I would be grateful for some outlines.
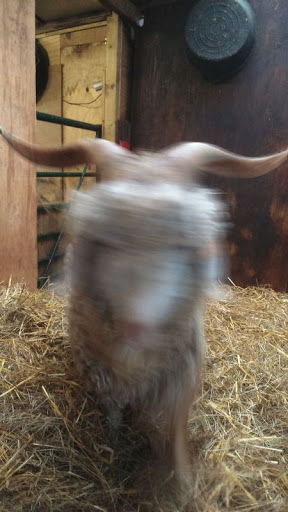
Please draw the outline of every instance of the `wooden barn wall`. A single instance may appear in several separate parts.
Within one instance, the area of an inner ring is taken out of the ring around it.
[[[0,270],[0,283],[7,285],[11,279],[14,283],[23,281],[32,289],[36,287],[37,262],[36,243],[36,191],[35,166],[19,156],[1,140],[0,145]],[[0,81],[1,124],[5,129],[30,142],[34,142],[35,128],[35,76],[34,72],[35,52],[35,34],[34,23],[35,4],[34,0],[28,0],[24,2],[20,0],[1,0],[0,5],[0,56],[1,60]]]
[[[40,41],[48,53],[50,63],[48,84],[43,96],[37,104],[38,111],[66,117],[94,124],[104,124],[104,102],[107,23],[103,22],[91,27],[69,30],[41,35]],[[67,202],[70,198],[70,190],[75,189],[79,178],[37,178],[38,204]],[[94,136],[93,132],[37,121],[36,132],[36,139],[38,143],[49,145],[59,145],[63,142],[68,143],[85,138]],[[38,215],[38,234],[60,232],[65,220],[65,214],[63,210],[53,211],[45,210]],[[52,237],[38,241],[38,260],[45,260],[50,256],[56,241],[56,237]],[[59,271],[63,266],[62,258],[57,258],[51,266],[51,273]],[[62,254],[67,244],[66,236],[64,236],[56,254]],[[103,81],[103,89],[97,92],[92,85],[97,81]],[[42,275],[47,263],[39,263],[39,276]],[[83,183],[82,188],[89,186],[94,179],[86,178]],[[66,171],[82,171],[83,166],[75,167]],[[41,168],[37,170],[60,170],[62,169]],[[96,171],[91,165],[87,171]]]
[[[38,102],[36,106],[37,111],[62,116],[62,97],[61,93],[62,87],[62,78],[60,52],[60,37],[56,35],[44,39],[40,41],[47,52],[49,59],[49,78],[46,89],[43,96]],[[62,185],[61,180],[54,178],[37,178],[37,194],[39,203],[49,203],[62,201]],[[44,145],[57,145],[62,143],[62,133],[61,126],[40,121],[36,122],[36,143]],[[58,170],[57,168],[53,169],[38,166],[37,170],[41,171],[48,170]]]
[[[180,2],[146,11],[144,28],[137,32],[135,55],[133,116],[132,123],[132,142],[134,146],[149,149],[159,149],[179,141],[201,141],[216,144],[238,153],[253,156],[267,154],[288,147],[288,30],[288,3],[277,0],[250,0],[256,16],[256,43],[248,62],[241,72],[225,83],[215,85],[207,83],[188,60],[183,37],[185,18],[192,2]],[[288,162],[278,170],[266,176],[251,180],[233,180],[211,177],[207,179],[208,184],[223,190],[225,198],[229,201],[234,226],[229,235],[231,262],[230,276],[237,285],[269,284],[276,290],[287,291],[288,285]]]
[[[129,112],[128,105],[130,99],[130,83],[132,46],[129,33],[117,15],[113,14],[103,21],[86,26],[75,27],[37,36],[49,55],[50,65],[48,84],[43,96],[37,104],[38,111],[66,117],[89,123],[102,125],[102,134],[105,139],[116,141],[118,120],[128,121]],[[37,182],[38,204],[69,202],[72,190],[76,188],[79,178],[68,178],[38,178]],[[36,132],[36,139],[38,143],[49,145],[74,142],[81,139],[94,137],[94,132],[68,127],[62,127],[53,124],[37,121]],[[54,212],[44,211],[38,217],[38,233],[56,232],[60,230],[64,220],[63,211]],[[45,259],[50,255],[55,243],[55,236],[38,242],[38,258]],[[84,180],[81,189],[91,186],[95,179],[91,177]],[[54,272],[63,265],[61,259],[54,262],[51,270]],[[66,171],[80,172],[83,170],[83,166],[74,167]],[[62,253],[67,242],[64,237],[58,251]],[[102,82],[102,89],[98,91],[93,87],[96,82]],[[39,275],[41,276],[45,267],[45,262],[39,266]],[[95,172],[97,167],[90,165],[87,172]]]
[[[90,123],[103,125],[104,121],[105,73],[107,24],[96,28],[64,34],[61,37],[61,58],[63,82],[62,98],[63,106],[63,116],[68,118],[80,120]],[[71,143],[81,139],[95,137],[94,133],[90,131],[68,127],[63,127],[63,143]],[[70,201],[70,192],[76,188],[79,178],[66,178],[64,181],[64,197],[65,201]],[[95,182],[95,178],[86,178],[83,183],[83,189]],[[102,81],[103,89],[99,91],[95,91],[94,84]],[[73,168],[73,171],[83,172],[83,165]],[[96,167],[89,165],[88,172],[96,172]]]

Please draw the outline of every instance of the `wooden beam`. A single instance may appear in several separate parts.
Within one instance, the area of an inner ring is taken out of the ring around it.
[[[121,22],[117,14],[113,13],[111,17],[107,21],[107,33],[106,56],[106,78],[104,96],[105,105],[104,106],[105,111],[103,131],[103,138],[115,142],[116,140],[116,123],[119,113],[119,61],[120,35],[121,37],[120,26]]]
[[[144,17],[140,10],[129,0],[100,0],[101,4],[107,9],[116,13],[123,18],[134,24],[139,26],[143,26],[144,22]]]
[[[0,283],[8,284],[11,278],[12,282],[24,282],[33,290],[37,285],[37,275],[36,184],[36,177],[35,166],[21,158],[1,140],[0,145]],[[0,0],[0,59],[1,63],[0,84],[1,125],[7,130],[29,142],[34,142],[35,120],[35,20],[35,0]]]
[[[165,5],[170,6],[174,5],[178,3],[178,4],[183,0],[144,0],[140,1],[138,0],[137,3],[138,9],[143,10],[143,11],[150,8],[157,7]]]
[[[106,63],[105,72],[106,77],[104,91],[104,107],[105,113],[103,127],[103,138],[117,143],[121,140],[130,143],[130,138],[129,111],[131,98],[130,89],[130,84],[132,60],[131,58],[132,50],[131,43],[127,35],[127,31],[124,23],[115,12],[107,21]]]
[[[96,15],[90,16],[75,16],[67,19],[56,21],[48,22],[38,26],[36,29],[37,38],[46,37],[50,32],[54,33],[50,35],[60,34],[73,31],[73,28],[78,31],[78,30],[95,27],[101,24],[106,24],[107,15],[108,17],[111,14],[107,12],[103,12]]]

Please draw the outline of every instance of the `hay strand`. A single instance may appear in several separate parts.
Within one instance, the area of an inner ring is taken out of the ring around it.
[[[96,408],[93,397],[86,393],[73,367],[65,319],[65,304],[46,292],[31,293],[21,286],[0,288],[0,510],[4,512],[69,512],[114,512],[178,512],[184,508],[189,512],[216,512],[229,511],[286,512],[288,508],[288,374],[287,370],[288,344],[288,296],[263,288],[242,289],[230,286],[227,299],[208,305],[205,324],[208,349],[202,395],[195,405],[189,424],[190,447],[194,463],[190,498],[182,508],[166,494],[157,498],[152,492],[144,496],[140,488],[150,476],[144,463],[148,450],[145,439],[139,438],[126,425],[120,433],[116,443],[112,442],[106,420]]]

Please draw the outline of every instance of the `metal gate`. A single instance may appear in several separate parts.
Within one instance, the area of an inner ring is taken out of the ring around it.
[[[64,231],[64,227],[63,225],[60,231],[56,231],[38,234],[37,238],[38,242],[48,240],[55,240],[54,246],[50,254],[47,258],[38,259],[38,266],[46,265],[43,274],[38,279],[38,288],[42,288],[51,278],[56,277],[55,274],[51,274],[50,271],[51,264],[56,260],[64,256],[64,252],[58,252],[59,247]],[[102,137],[102,125],[95,125],[88,123],[40,112],[36,112],[36,118],[37,120],[64,126],[68,126],[88,130],[95,133],[95,137],[100,138]],[[83,168],[82,172],[37,171],[37,177],[45,178],[52,177],[57,177],[61,178],[66,177],[78,177],[79,179],[75,190],[79,190],[85,177],[95,177],[97,180],[97,174],[87,172],[87,164],[85,164]],[[69,203],[62,202],[64,203],[48,203],[44,205],[38,205],[37,209],[37,213],[59,210],[69,208]]]

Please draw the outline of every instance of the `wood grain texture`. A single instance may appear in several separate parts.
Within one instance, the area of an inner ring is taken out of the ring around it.
[[[77,44],[67,46],[67,36],[61,36],[61,58],[63,82],[63,113],[64,117],[94,124],[104,124],[105,82],[106,48],[106,27],[102,27],[80,32],[80,38],[76,36],[77,33],[71,34],[71,41],[77,41]],[[63,127],[63,142],[70,143],[86,138],[92,138],[96,135],[90,131],[68,127]],[[70,197],[71,190],[76,188],[79,178],[64,178],[64,198],[66,202]],[[86,178],[81,188],[88,186],[95,182],[95,178]],[[93,87],[96,82],[102,82],[102,89],[98,91]],[[82,172],[83,166],[74,166],[73,171]],[[96,166],[89,165],[89,172],[96,172]],[[83,44],[80,39],[83,34]]]
[[[61,34],[51,34],[41,38],[41,42],[48,52],[50,60],[50,69],[48,85],[43,97],[36,107],[41,111],[95,124],[104,124],[105,69],[106,63],[106,46],[107,24],[102,23],[86,29],[74,30]],[[49,123],[37,122],[37,142],[48,145],[58,145],[62,142],[67,143],[94,136],[93,132],[69,127],[62,127]],[[79,178],[37,178],[39,203],[69,201],[71,192],[77,185]],[[62,211],[49,211],[38,215],[38,233],[53,232],[60,230],[65,219]],[[38,259],[47,258],[51,253],[56,239],[38,241]],[[82,185],[82,189],[95,182],[95,178],[86,178]],[[57,260],[51,267],[52,273],[63,264],[61,260]],[[96,91],[92,85],[96,82],[102,82],[104,88],[100,91]],[[65,248],[67,241],[64,237],[57,252],[62,252]],[[75,166],[72,170],[82,172],[83,166]],[[46,264],[39,266],[39,276],[41,276]],[[96,171],[95,166],[90,166],[89,171]]]
[[[132,23],[137,25],[142,15],[140,10],[136,7],[134,3],[129,0],[101,0],[101,4],[108,10],[110,10],[116,13],[121,17]]]
[[[184,41],[184,24],[191,2],[181,2],[145,11],[145,27],[138,31],[136,40],[132,140],[134,147],[149,149],[159,149],[179,141],[199,141],[213,143],[247,156],[260,156],[286,148],[288,144],[288,123],[287,119],[288,103],[288,65],[287,42],[288,5],[278,0],[250,1],[256,16],[256,44],[245,67],[229,81],[216,85],[207,83],[188,59]],[[229,202],[234,226],[230,231],[231,277],[235,283],[242,285],[269,284],[276,290],[286,291],[288,287],[288,162],[269,175],[252,180],[230,180],[212,177],[206,179],[206,183],[223,191],[224,197]]]
[[[107,33],[107,23],[103,24],[103,23],[95,27],[84,30],[73,31],[62,34],[60,39],[61,45],[61,50],[66,47],[71,46],[76,46],[77,44],[81,45],[91,43],[96,43],[105,44]]]
[[[105,104],[105,117],[103,131],[103,138],[115,142],[116,138],[116,120],[118,119],[120,106],[120,98],[119,81],[120,77],[119,72],[119,50],[120,28],[120,22],[117,14],[113,13],[111,17],[107,21],[107,34],[106,57],[106,73]]]
[[[36,97],[35,88],[35,5],[34,0],[12,0],[1,0],[0,5],[0,48],[1,60],[0,85],[1,124],[9,131],[30,142],[34,142],[35,120],[35,101]],[[36,181],[35,166],[23,160],[1,140],[0,159],[0,281],[7,284],[11,275],[13,283],[23,281],[32,289],[36,287],[37,269],[36,230]]]
[[[133,42],[131,38],[131,33],[128,27],[119,19],[119,47],[118,58],[119,80],[118,84],[119,90],[119,104],[117,116],[117,120],[126,121],[130,121],[131,113],[131,96],[132,92],[131,88],[132,82],[133,48]]]
[[[39,26],[36,30],[37,38],[40,39],[47,36],[52,32],[54,35],[59,34],[57,35],[68,33],[70,33],[74,31],[85,30],[88,28],[93,28],[98,27],[102,25],[105,26],[108,13],[107,12],[94,16],[77,16],[66,19],[56,20],[52,22],[48,22],[43,25]]]

